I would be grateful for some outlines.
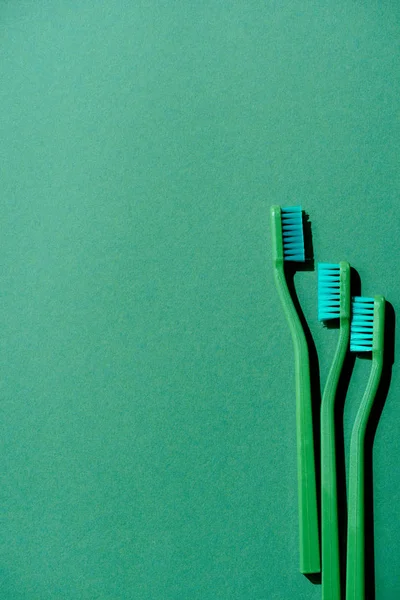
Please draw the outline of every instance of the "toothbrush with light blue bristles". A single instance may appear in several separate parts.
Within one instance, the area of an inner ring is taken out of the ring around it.
[[[374,298],[356,297],[352,299],[352,310],[350,351],[360,353],[372,353],[372,365],[366,389],[356,416],[351,435],[348,496],[347,566],[346,571],[346,600],[365,600],[365,594],[365,439],[368,422],[381,379],[384,360],[384,338],[385,300],[383,296],[375,296]]]
[[[345,359],[349,349],[350,335],[350,311],[351,307],[350,266],[346,261],[336,264],[318,263],[318,319],[324,323],[331,322],[337,319],[339,326],[339,336],[335,354],[327,379],[321,403],[321,542],[322,574],[322,600],[341,600],[340,558],[337,485],[335,413],[335,405],[338,386]]]
[[[284,208],[274,205],[271,209],[272,241],[273,260],[275,281],[291,332],[294,346],[296,390],[296,420],[297,442],[298,486],[300,554],[300,571],[305,574],[320,573],[320,555],[315,464],[309,355],[306,337],[290,293],[288,287],[285,272],[285,263],[305,263],[305,253],[302,210],[300,206]]]

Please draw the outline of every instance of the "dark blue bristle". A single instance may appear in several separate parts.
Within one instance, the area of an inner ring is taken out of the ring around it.
[[[293,207],[281,208],[283,246],[284,256],[284,260],[286,261],[305,262],[304,234],[303,233],[303,219],[301,206],[297,206]]]

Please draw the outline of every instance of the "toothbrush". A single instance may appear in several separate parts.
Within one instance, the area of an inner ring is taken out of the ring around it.
[[[305,262],[305,254],[302,211],[300,206],[284,208],[275,205],[271,208],[272,246],[275,282],[292,335],[294,347],[296,390],[296,416],[299,518],[300,571],[305,574],[320,573],[320,559],[319,536],[315,468],[313,427],[309,356],[306,337],[287,285],[284,263],[289,262]]]
[[[365,537],[364,484],[365,474],[364,470],[365,438],[367,425],[382,374],[384,353],[384,334],[385,300],[381,295],[373,298],[359,297],[353,298],[352,307],[350,350],[354,352],[372,352],[372,366],[367,386],[356,416],[351,436],[350,451],[348,509],[347,554],[346,600],[365,600]]]
[[[349,348],[350,336],[350,309],[351,305],[350,286],[350,265],[346,261],[338,264],[330,264],[322,263],[318,265],[318,319],[323,322],[334,319],[339,319],[339,337],[336,350],[323,394],[321,406],[321,547],[322,569],[322,600],[340,600],[341,596],[339,537],[337,491],[336,451],[335,444],[335,404],[337,389],[345,358]]]

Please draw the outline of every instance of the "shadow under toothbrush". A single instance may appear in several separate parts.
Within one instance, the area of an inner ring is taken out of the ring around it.
[[[346,476],[345,444],[343,423],[344,417],[345,402],[356,358],[356,354],[348,351],[345,360],[338,385],[335,403],[335,439],[337,483],[338,520],[340,567],[342,597],[345,598],[346,582],[346,561],[347,539],[347,499]],[[361,296],[361,281],[359,273],[355,268],[351,267],[350,272],[350,287],[352,296]],[[339,319],[326,321],[325,325],[330,328],[339,326]]]
[[[375,600],[374,531],[373,494],[373,469],[372,458],[374,437],[387,395],[389,390],[394,360],[395,316],[394,307],[386,301],[384,345],[384,364],[381,380],[371,413],[367,428],[365,444],[365,582],[366,600]],[[371,360],[371,353],[355,353],[349,352],[346,357],[338,387],[335,408],[336,451],[339,536],[340,557],[341,565],[341,581],[342,597],[345,597],[346,585],[347,522],[346,467],[345,458],[345,449],[343,424],[345,401],[356,358]],[[352,296],[361,296],[361,282],[358,272],[351,267],[351,290]],[[329,329],[339,324],[333,320],[326,323]]]
[[[395,359],[395,335],[396,317],[394,307],[390,302],[386,302],[385,311],[384,356],[384,361],[383,370],[380,383],[373,406],[367,427],[365,445],[365,570],[366,578],[365,582],[366,596],[366,600],[375,600],[375,565],[374,542],[374,504],[373,475],[373,448],[374,440],[380,417],[382,413],[389,390],[392,376],[392,370]]]
[[[315,269],[314,253],[312,235],[312,223],[310,219],[309,214],[304,211],[303,210],[302,216],[304,240],[305,258],[306,258],[305,263],[301,263],[297,270],[302,271],[314,271]]]
[[[307,213],[303,210],[303,224],[305,255],[306,259],[304,263],[285,263],[285,271],[286,279],[289,291],[304,331],[308,347],[310,368],[310,378],[312,402],[314,441],[315,466],[317,489],[317,498],[319,529],[321,532],[320,493],[320,414],[321,399],[319,365],[316,347],[299,301],[295,287],[294,278],[296,272],[313,271],[315,270],[314,256],[312,238],[312,225]],[[313,584],[321,584],[321,573],[307,574],[305,575]]]

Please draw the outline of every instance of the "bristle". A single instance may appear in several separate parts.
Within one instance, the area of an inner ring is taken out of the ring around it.
[[[340,264],[318,263],[318,320],[324,321],[341,317],[340,316]]]
[[[305,262],[305,254],[303,228],[303,219],[301,206],[297,206],[293,207],[281,208],[283,246],[284,254],[284,260],[288,261]]]
[[[373,334],[374,312],[374,298],[360,297],[353,297],[352,302],[351,337],[350,338],[350,350],[354,352],[368,352],[372,350],[373,346]]]

